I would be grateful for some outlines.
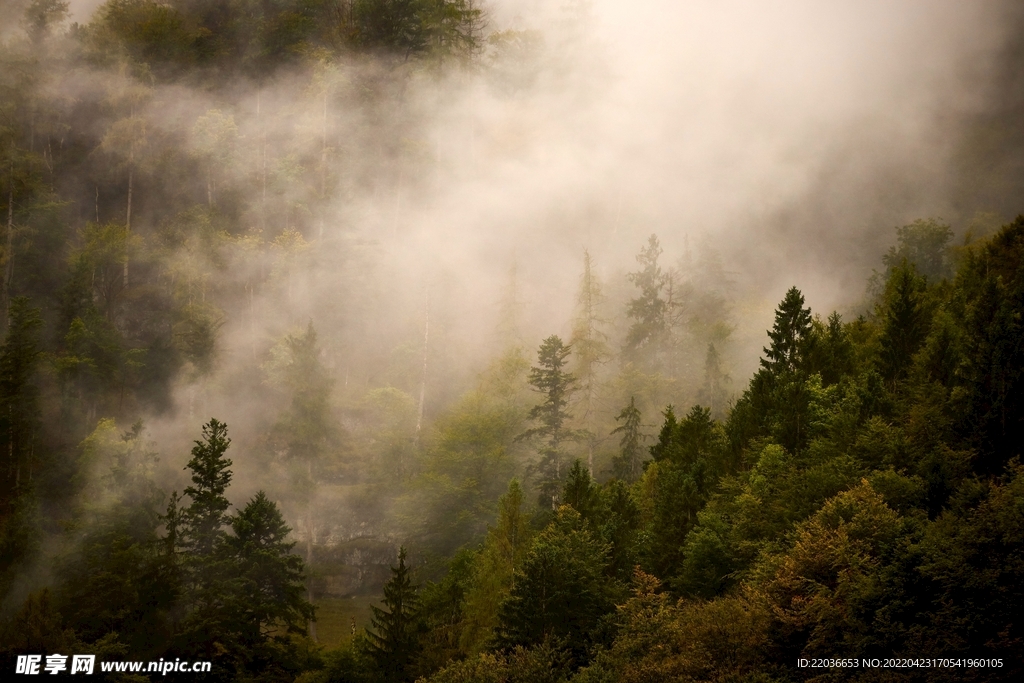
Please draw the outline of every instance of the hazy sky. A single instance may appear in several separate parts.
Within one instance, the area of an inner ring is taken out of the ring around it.
[[[414,328],[428,282],[447,281],[448,308],[459,315],[450,328],[478,342],[480,356],[491,352],[496,311],[512,262],[517,262],[529,345],[549,333],[567,334],[583,248],[591,249],[599,274],[610,281],[635,268],[634,257],[652,231],[661,237],[665,265],[673,265],[687,246],[706,245],[719,250],[737,285],[736,381],[755,366],[774,307],[789,286],[799,285],[817,313],[858,304],[867,278],[894,237],[893,228],[921,217],[944,216],[961,230],[976,206],[959,216],[949,201],[952,159],[962,141],[965,122],[987,104],[993,67],[1007,37],[1006,2],[929,1],[649,2],[538,0],[489,3],[488,31],[520,30],[519,47],[502,57],[487,56],[488,71],[444,80],[414,78],[394,116],[404,118],[401,143],[434,160],[430,167],[412,165],[409,174],[383,165],[375,189],[339,200],[325,224],[326,245],[317,248],[319,265],[291,285],[298,297],[281,310],[275,333],[311,317],[327,326],[325,338],[356,333],[330,329],[329,319],[345,317],[331,303],[346,291],[349,242],[330,243],[347,230],[376,244],[381,268],[394,296],[386,310],[396,318],[407,313]],[[318,146],[318,109],[301,112],[303,75],[263,94],[266,111],[287,111],[275,123],[290,136],[307,129],[310,146]],[[233,106],[240,123],[256,99],[250,94],[173,91],[159,115],[193,121],[211,106]],[[337,169],[372,164],[379,156],[379,140],[352,143],[359,106],[342,98],[332,108],[339,130]],[[388,324],[372,322],[381,339],[349,339],[346,344],[398,344]],[[243,340],[244,315],[229,316],[224,338]],[[98,3],[82,0],[71,3],[79,20]]]

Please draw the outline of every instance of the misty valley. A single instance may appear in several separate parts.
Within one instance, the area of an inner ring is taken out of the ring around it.
[[[600,0],[0,0],[0,666],[11,676],[94,674],[98,679],[324,683],[786,683],[1020,680],[1024,571],[1024,12],[1012,2],[729,3],[706,7],[660,0],[643,9]]]

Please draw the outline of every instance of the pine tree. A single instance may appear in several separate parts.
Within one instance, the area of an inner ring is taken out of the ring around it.
[[[811,334],[812,324],[810,309],[804,307],[804,297],[796,287],[792,287],[786,294],[776,311],[773,329],[767,332],[772,343],[769,348],[764,348],[765,358],[761,359],[761,366],[777,377],[795,372],[803,368],[807,344]]]
[[[395,683],[411,680],[410,669],[418,649],[419,601],[416,588],[412,583],[409,569],[406,564],[406,551],[403,546],[399,552],[399,564],[391,567],[392,578],[384,585],[383,609],[373,605],[372,628],[367,630],[366,646],[370,657],[376,662],[377,668],[386,683]]]
[[[274,426],[271,438],[295,468],[293,476],[301,483],[299,493],[304,514],[305,558],[307,564],[312,563],[314,538],[314,503],[318,486],[319,471],[327,457],[339,444],[339,431],[331,414],[330,401],[334,383],[321,361],[321,351],[315,326],[310,320],[304,334],[287,336],[275,351],[280,351],[280,357],[266,366],[277,384],[291,393],[291,403]],[[309,627],[311,637],[316,638],[316,623],[311,621]],[[314,599],[310,588],[308,599]]]
[[[698,393],[698,401],[708,406],[715,417],[720,417],[725,413],[727,394],[725,385],[729,378],[722,369],[721,357],[713,342],[709,343],[705,358],[703,383]]]
[[[238,571],[240,613],[237,617],[242,634],[242,641],[249,649],[261,645],[277,633],[276,640],[286,640],[280,632],[291,633],[304,632],[307,621],[313,617],[313,607],[305,598],[305,591],[302,558],[290,552],[296,543],[286,541],[291,530],[286,524],[277,506],[260,490],[242,510],[231,519],[232,536],[227,537],[227,545]]]
[[[576,510],[585,521],[596,527],[600,504],[600,495],[598,486],[591,477],[588,470],[583,467],[581,462],[578,458],[573,464],[567,476],[562,492],[562,502]]]
[[[770,347],[763,349],[765,357],[761,359],[762,370],[752,387],[765,392],[763,406],[768,407],[770,416],[763,416],[763,426],[769,430],[775,441],[794,454],[802,449],[806,442],[808,395],[805,387],[810,361],[815,355],[811,310],[804,307],[804,297],[796,287],[791,287],[776,310],[774,327],[768,333],[771,343]]]
[[[562,461],[564,457],[562,446],[565,441],[574,439],[579,436],[567,428],[566,424],[571,417],[568,411],[568,402],[576,387],[577,381],[574,375],[565,371],[566,359],[572,348],[563,344],[559,336],[553,335],[544,340],[538,351],[538,365],[530,369],[529,382],[533,389],[544,397],[543,403],[533,407],[527,417],[539,425],[522,433],[518,438],[542,437],[546,441],[541,450],[540,468],[542,484],[542,496],[551,496],[552,502],[560,486]]]
[[[878,312],[882,322],[882,331],[879,341],[881,347],[880,358],[881,373],[884,378],[894,384],[906,376],[910,366],[913,356],[923,343],[928,333],[929,315],[921,300],[926,284],[911,263],[905,259],[893,268],[887,281],[883,300]]]
[[[936,282],[951,274],[951,262],[948,245],[953,235],[951,227],[945,224],[939,219],[919,219],[908,225],[896,228],[898,246],[890,248],[889,252],[883,257],[883,261],[890,271],[900,267],[903,260],[913,264],[916,270],[931,282]]]
[[[809,371],[820,373],[824,387],[838,383],[842,378],[853,371],[854,353],[853,345],[842,322],[842,319],[838,312],[833,312],[824,324],[817,317],[814,322],[814,334],[816,339],[809,365]]]
[[[604,575],[608,562],[609,547],[591,532],[577,511],[568,506],[561,506],[555,519],[535,540],[525,560],[520,579],[506,601],[501,605],[496,640],[497,647],[504,649],[535,646],[547,640],[558,640],[578,665],[585,663],[588,651],[593,643],[602,618],[614,608],[614,587]]]
[[[611,432],[622,434],[620,441],[620,454],[613,459],[613,473],[616,478],[631,483],[637,480],[641,473],[641,462],[643,455],[643,449],[642,445],[647,436],[642,433],[642,417],[640,409],[636,406],[635,397],[631,396],[629,405],[622,409],[615,420],[622,424]]]
[[[627,357],[638,358],[643,353],[648,361],[652,361],[659,351],[658,347],[667,331],[667,302],[660,296],[668,278],[657,263],[662,251],[657,235],[652,234],[649,238],[647,247],[643,248],[636,259],[641,266],[641,270],[628,274],[629,279],[640,291],[639,296],[630,301],[627,308],[627,316],[634,320],[627,333],[624,351]]]
[[[231,460],[224,457],[230,442],[225,424],[213,418],[203,428],[203,439],[195,442],[187,469],[191,469],[193,485],[186,488],[185,493],[190,499],[189,505],[177,511],[177,520],[169,520],[168,531],[174,526],[179,546],[175,549],[182,586],[181,616],[173,648],[191,657],[215,660],[214,666],[232,670],[238,663],[240,629],[238,625],[238,572],[226,545],[227,534],[223,528],[230,518],[225,514],[230,504],[224,494],[231,479]]]
[[[211,557],[220,546],[224,538],[223,527],[228,520],[226,513],[230,503],[224,494],[231,480],[231,460],[223,457],[231,441],[227,436],[227,426],[214,418],[202,427],[203,440],[196,440],[187,467],[192,472],[191,479],[193,484],[185,489],[184,493],[192,499],[190,505],[183,510],[184,527],[181,534],[183,548],[192,557],[199,560]]]

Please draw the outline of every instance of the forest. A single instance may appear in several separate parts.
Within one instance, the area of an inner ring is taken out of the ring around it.
[[[326,683],[584,683],[1021,680],[1024,595],[1024,127],[1024,12],[1000,14],[1010,36],[992,52],[990,89],[964,109],[918,122],[925,140],[955,131],[957,141],[937,159],[888,142],[865,182],[856,163],[819,171],[847,190],[832,233],[821,232],[822,216],[836,216],[823,185],[730,185],[728,203],[780,202],[771,213],[738,213],[702,232],[662,190],[599,157],[634,154],[641,166],[669,163],[638,148],[642,124],[587,158],[598,133],[613,137],[600,84],[624,77],[595,31],[601,9],[588,2],[482,3],[463,0],[2,0],[0,47],[0,667],[21,674],[30,655],[43,675],[77,673],[48,663],[50,656],[95,655],[99,680],[152,681],[168,674],[100,668],[102,662],[210,662],[208,672],[173,671],[170,680]],[[722,178],[703,168],[685,179],[696,188]],[[867,161],[875,143],[849,134]]]

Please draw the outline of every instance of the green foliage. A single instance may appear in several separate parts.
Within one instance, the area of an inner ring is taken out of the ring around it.
[[[657,368],[657,356],[667,330],[667,304],[661,295],[667,279],[658,263],[662,250],[657,236],[652,234],[648,240],[648,245],[641,250],[636,259],[641,266],[640,270],[629,274],[629,279],[640,290],[638,296],[630,301],[627,308],[627,317],[634,319],[627,333],[624,351],[627,357],[644,358],[648,364],[654,363]]]
[[[227,538],[227,545],[237,564],[241,583],[240,597],[244,612],[239,618],[251,628],[246,644],[258,643],[283,627],[287,632],[304,632],[307,620],[313,617],[313,607],[305,600],[303,561],[290,551],[296,544],[285,541],[290,531],[275,503],[260,490],[231,520],[232,535]]]
[[[520,576],[507,599],[501,605],[495,643],[497,648],[507,650],[520,646],[526,647],[539,645],[547,641],[566,651],[577,665],[587,661],[589,649],[602,638],[603,617],[611,611],[617,592],[617,586],[606,578],[605,571],[608,561],[608,546],[592,533],[577,511],[568,506],[561,506],[553,522],[537,536],[525,559]]]
[[[0,487],[0,509],[6,512],[21,488],[27,486],[40,467],[34,454],[38,431],[36,427],[39,417],[38,393],[35,377],[41,354],[38,332],[43,323],[39,312],[25,297],[16,297],[10,301],[7,333],[0,350],[0,444],[2,479]]]
[[[419,645],[418,633],[420,626],[420,603],[417,587],[413,585],[409,567],[405,564],[406,552],[403,546],[399,552],[398,565],[391,567],[392,578],[384,585],[383,608],[373,606],[372,628],[367,630],[366,652],[374,662],[383,680],[388,683],[411,680]]]
[[[152,473],[157,457],[146,442],[141,420],[119,437],[113,420],[101,420],[96,429],[81,444],[81,472],[90,478],[83,491],[84,506],[78,515],[75,537],[79,547],[61,563],[62,584],[57,598],[68,624],[85,640],[92,641],[113,633],[134,652],[157,653],[165,649],[170,633],[169,614],[179,593],[173,557],[166,554],[158,532],[161,522],[160,508],[165,495],[153,484]]]
[[[463,661],[454,663],[427,679],[431,683],[562,683],[566,681],[571,669],[571,665],[564,653],[547,643],[532,648],[516,647],[508,651],[481,654]]]
[[[599,488],[581,462],[577,458],[570,469],[563,486],[561,498],[562,503],[571,507],[577,512],[584,521],[592,525],[596,524],[601,512],[600,507],[601,502]]]
[[[563,443],[576,439],[578,435],[567,427],[567,423],[571,417],[568,411],[569,401],[577,386],[577,378],[564,369],[571,347],[564,345],[558,336],[552,335],[543,341],[538,351],[538,365],[531,368],[529,382],[535,391],[543,396],[543,402],[533,407],[527,417],[539,425],[520,434],[517,439],[540,437],[546,442],[541,450],[540,474],[542,497],[548,497],[553,503],[562,478],[562,466],[564,458]]]
[[[409,527],[417,530],[417,536],[424,547],[444,555],[449,555],[456,549],[481,537],[486,530],[487,522],[494,518],[496,501],[505,488],[515,469],[513,437],[520,431],[524,415],[518,408],[509,406],[488,392],[478,391],[467,395],[437,420],[406,510]]]
[[[811,337],[812,321],[810,309],[803,307],[804,297],[796,287],[791,287],[776,310],[774,327],[768,333],[771,342],[770,347],[763,349],[765,355],[761,360],[761,366],[775,378],[782,378],[803,369]]]
[[[879,370],[884,378],[893,383],[903,379],[909,370],[913,356],[924,342],[927,335],[930,315],[925,302],[921,300],[926,284],[908,261],[904,260],[892,268],[886,284],[883,300],[879,307],[878,316],[883,322],[879,342],[881,348]]]
[[[902,262],[907,260],[914,268],[931,282],[935,282],[951,275],[951,255],[948,245],[954,233],[949,225],[942,223],[940,218],[917,219],[909,225],[896,228],[897,236],[897,246],[891,248],[883,257],[883,262],[890,270],[899,267]]]
[[[523,507],[523,492],[518,481],[514,479],[509,482],[507,492],[499,499],[497,523],[489,529],[482,549],[475,559],[470,585],[465,596],[464,615],[459,644],[462,651],[471,654],[479,653],[491,640],[498,622],[499,607],[512,591],[521,573],[526,554],[531,546],[533,536]]]
[[[191,472],[192,485],[183,491],[192,501],[183,514],[184,525],[180,536],[182,545],[191,556],[197,559],[209,558],[218,550],[224,538],[222,528],[228,520],[226,512],[230,504],[224,494],[233,476],[229,468],[233,462],[224,456],[230,443],[226,425],[213,418],[203,428],[203,439],[195,441],[187,467]]]
[[[613,475],[618,478],[631,483],[637,480],[641,472],[641,464],[643,456],[642,445],[647,436],[642,433],[641,413],[635,402],[635,397],[631,396],[629,405],[623,408],[616,418],[616,422],[623,422],[611,434],[621,433],[620,446],[620,454],[613,459]]]

